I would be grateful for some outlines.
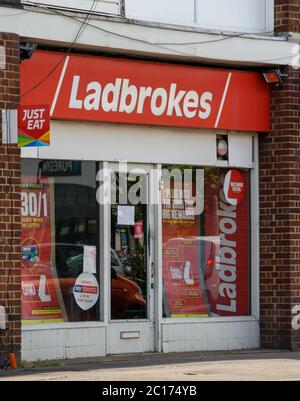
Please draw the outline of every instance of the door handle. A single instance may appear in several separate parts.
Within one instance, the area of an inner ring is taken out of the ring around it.
[[[150,259],[151,254],[150,250],[151,242],[150,234],[151,236],[150,228],[150,226],[147,231],[147,245],[148,251],[147,249],[148,258]]]
[[[154,278],[154,273],[155,273],[154,269],[155,265],[154,267],[154,263],[152,260],[151,265],[151,278]]]

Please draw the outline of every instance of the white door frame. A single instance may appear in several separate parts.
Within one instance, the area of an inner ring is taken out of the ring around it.
[[[159,241],[157,235],[157,222],[159,205],[152,205],[153,195],[160,201],[158,193],[159,189],[158,174],[156,166],[149,164],[140,164],[128,163],[128,170],[142,171],[148,174],[148,190],[149,195],[148,214],[148,272],[147,276],[148,296],[147,302],[148,314],[148,318],[139,320],[110,320],[111,296],[110,252],[111,242],[111,210],[110,199],[100,205],[101,228],[101,271],[102,317],[107,326],[107,345],[106,354],[113,354],[143,352],[150,352],[159,351],[161,347],[158,342],[160,337],[157,333],[157,328],[160,324],[157,319],[157,312],[159,308],[159,290],[160,286],[158,281],[160,277],[158,265],[159,258],[157,252],[159,248]],[[102,192],[100,196],[103,200],[104,193],[111,194],[111,171],[119,171],[119,164],[115,163],[103,162],[102,168],[107,170],[105,178],[102,182]],[[130,336],[126,340],[122,336]]]

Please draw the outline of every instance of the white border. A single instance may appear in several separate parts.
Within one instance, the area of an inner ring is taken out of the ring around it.
[[[223,94],[219,109],[217,117],[215,123],[214,128],[217,129],[219,125],[219,124],[222,114],[226,99],[233,73],[231,72],[229,72],[227,78],[226,83],[225,85]]]
[[[265,22],[266,32],[272,32],[274,31],[275,21],[274,23],[275,17],[275,4],[274,0],[265,0],[266,4],[266,20]]]
[[[55,109],[58,99],[61,89],[64,79],[67,68],[69,63],[70,57],[71,56],[67,56],[64,62],[64,64],[61,73],[57,88],[55,94],[52,104],[50,112],[50,117],[52,117],[54,113]]]
[[[162,207],[156,204],[154,217],[155,221],[154,223],[155,235],[156,240],[154,244],[155,252],[155,267],[156,265],[155,274],[155,300],[154,304],[155,312],[154,318],[155,330],[154,336],[155,342],[155,348],[158,352],[162,352],[162,344],[163,340],[162,335],[162,290],[163,286],[162,273],[162,214]],[[156,182],[159,199],[161,205],[161,172],[162,168],[161,164],[157,164],[156,169],[157,173]]]
[[[258,321],[260,318],[260,264],[259,239],[259,219],[260,215],[259,210],[259,140],[258,135],[253,135],[253,147],[254,155],[253,153],[254,160],[253,167],[250,171],[251,179],[251,198],[250,202],[251,220],[251,292],[252,314]]]
[[[5,70],[6,68],[6,51],[4,46],[0,46],[0,70]]]

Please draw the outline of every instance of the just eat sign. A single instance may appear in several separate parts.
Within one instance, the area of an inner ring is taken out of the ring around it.
[[[30,105],[31,106],[20,106],[18,110],[18,147],[46,146],[50,146],[50,114],[48,105],[38,105],[34,106]]]

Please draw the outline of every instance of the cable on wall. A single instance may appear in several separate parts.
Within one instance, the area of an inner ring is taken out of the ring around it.
[[[65,60],[69,53],[72,51],[73,47],[76,43],[83,33],[87,25],[87,23],[92,14],[93,10],[97,3],[97,0],[94,0],[90,10],[88,14],[86,16],[83,22],[81,22],[81,25],[73,41],[68,49],[64,55],[59,61],[46,75],[46,76],[35,85],[23,94],[22,93],[21,98],[25,97],[26,96],[50,78],[52,75],[57,69]]]

